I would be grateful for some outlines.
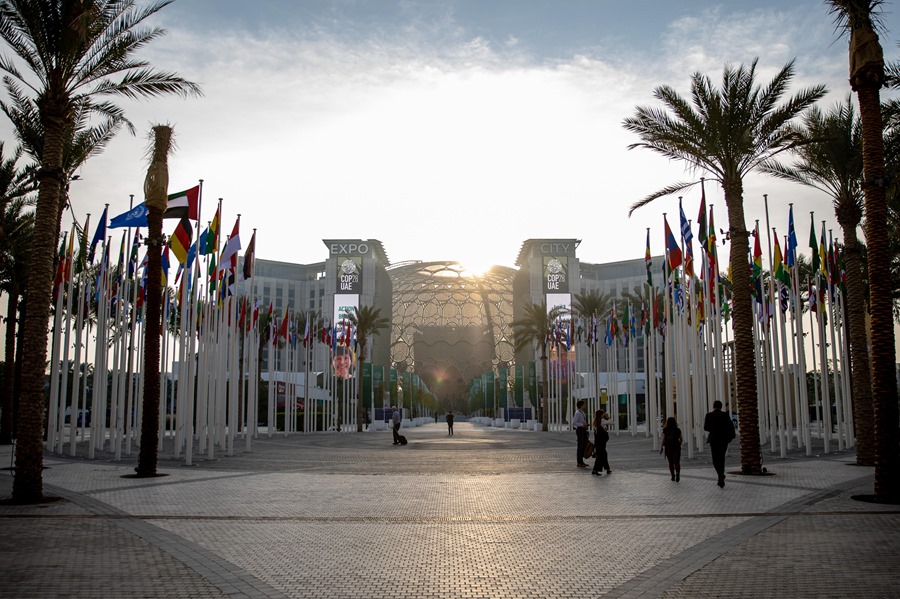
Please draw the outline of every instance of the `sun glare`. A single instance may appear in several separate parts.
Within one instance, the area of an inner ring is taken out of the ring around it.
[[[465,272],[477,277],[481,276],[491,269],[493,265],[485,261],[469,260],[461,264],[463,265]]]

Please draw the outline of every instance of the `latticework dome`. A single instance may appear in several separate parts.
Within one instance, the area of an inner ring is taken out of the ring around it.
[[[472,274],[456,262],[418,262],[394,266],[388,269],[392,282],[394,299],[391,358],[398,370],[416,372],[439,399],[466,397],[471,380],[496,366],[511,366],[514,356],[511,324],[513,319],[513,281],[516,269],[497,266],[482,274]]]

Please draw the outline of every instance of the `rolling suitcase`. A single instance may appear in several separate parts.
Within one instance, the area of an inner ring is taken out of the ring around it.
[[[398,439],[399,439],[401,445],[407,445],[408,442],[406,437],[403,435],[398,435]]]

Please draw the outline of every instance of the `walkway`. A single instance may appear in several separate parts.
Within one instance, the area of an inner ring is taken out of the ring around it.
[[[393,447],[390,432],[282,436],[254,441],[253,451],[207,461],[199,457],[194,467],[164,456],[159,465],[164,476],[152,479],[125,478],[136,465],[136,455],[123,461],[45,456],[44,492],[63,499],[36,506],[0,506],[0,598],[93,597],[411,598],[768,597],[897,597],[900,593],[900,507],[854,501],[851,495],[872,493],[873,469],[855,466],[852,452],[809,457],[797,452],[782,460],[765,455],[772,477],[729,476],[725,489],[719,489],[707,454],[684,460],[681,483],[671,482],[664,461],[644,437],[614,436],[609,446],[613,475],[598,477],[574,466],[574,435],[495,429],[457,422],[453,438],[440,423],[404,431],[411,444]],[[0,471],[0,498],[11,494],[10,470]],[[0,447],[0,465],[9,466],[10,447]],[[729,470],[737,467],[736,443],[727,456]]]

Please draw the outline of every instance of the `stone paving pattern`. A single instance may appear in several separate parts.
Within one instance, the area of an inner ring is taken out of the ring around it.
[[[900,507],[855,501],[853,495],[873,493],[873,468],[855,467],[852,451],[810,456],[796,449],[785,460],[763,453],[772,476],[752,477],[729,474],[724,490],[718,488],[708,452],[683,453],[681,483],[671,482],[665,463],[645,436],[614,435],[608,447],[613,474],[596,477],[574,465],[575,433],[540,433],[492,428],[459,422],[450,438],[443,423],[404,430],[411,444],[392,447],[389,431],[260,437],[247,452],[239,441],[234,456],[197,457],[189,467],[164,444],[159,470],[165,477],[133,479],[136,453],[116,462],[110,452],[98,452],[96,458],[45,455],[44,494],[60,499],[35,506],[0,505],[0,598],[93,597],[409,598],[772,597],[900,597]],[[0,497],[9,497],[13,480],[9,468],[0,471]],[[738,468],[738,442],[729,449],[727,468]],[[11,447],[0,447],[1,466],[11,463]]]

